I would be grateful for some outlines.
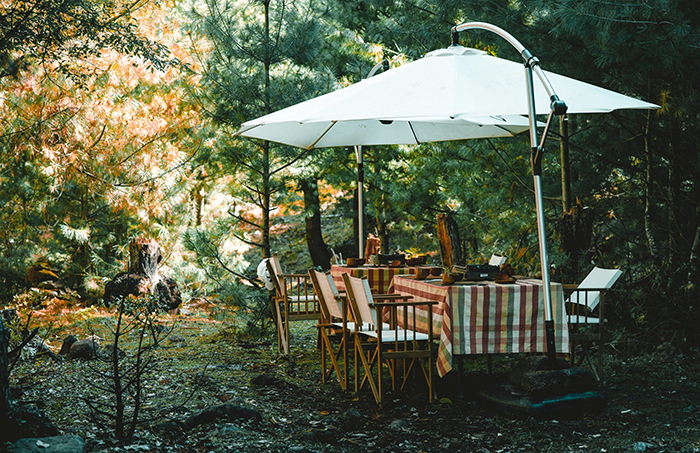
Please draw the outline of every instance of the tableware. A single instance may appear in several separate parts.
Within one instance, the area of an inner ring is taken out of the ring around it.
[[[442,271],[443,270],[439,267],[433,267],[431,268],[430,269],[430,274],[434,276],[438,276],[441,275]]]
[[[428,268],[417,268],[416,271],[415,276],[416,280],[425,280],[430,273],[430,269]]]
[[[460,279],[460,275],[455,273],[445,273],[443,274],[442,275],[442,281],[443,285],[450,285],[455,283]]]
[[[365,259],[357,258],[347,258],[347,266],[350,267],[358,267],[364,265],[365,261]]]

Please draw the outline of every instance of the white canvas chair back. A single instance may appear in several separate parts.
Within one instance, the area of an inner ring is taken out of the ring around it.
[[[339,293],[330,273],[322,273],[311,268],[312,279],[320,301],[322,306],[327,312],[326,314],[329,319],[334,318],[343,319],[342,305],[338,299]]]
[[[578,286],[576,291],[572,293],[567,302],[577,304],[585,305],[591,311],[597,307],[600,301],[600,291],[579,291],[587,289],[599,289],[601,290],[610,289],[623,273],[618,269],[607,269],[595,267]]]
[[[355,320],[359,322],[363,325],[377,326],[376,312],[370,309],[370,305],[373,301],[371,290],[367,279],[360,279],[348,276],[348,274],[342,273],[346,289],[349,295]]]
[[[491,265],[500,266],[504,264],[507,260],[507,258],[505,257],[493,254],[490,259],[489,263],[487,264]]]

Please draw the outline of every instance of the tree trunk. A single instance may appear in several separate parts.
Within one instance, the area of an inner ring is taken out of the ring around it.
[[[10,397],[9,378],[9,358],[7,352],[9,347],[10,337],[10,333],[6,326],[1,316],[0,318],[0,425],[6,425],[5,421],[10,418],[12,407],[12,402]]]
[[[461,243],[458,226],[456,222],[449,213],[439,213],[437,219],[437,229],[440,245],[443,267],[451,267],[463,261],[463,256]]]
[[[331,253],[322,236],[320,205],[317,181],[312,179],[305,179],[300,182],[304,197],[305,211],[306,238],[308,247],[312,260],[314,266],[329,270],[330,266]]]
[[[691,248],[689,260],[689,264],[688,281],[690,283],[696,284],[700,283],[700,279],[698,275],[700,271],[700,223],[696,229],[694,240]],[[696,219],[700,219],[700,207],[696,212]]]
[[[675,269],[681,256],[680,255],[681,244],[683,243],[682,232],[680,225],[682,217],[680,206],[681,202],[681,167],[685,160],[681,155],[682,152],[680,142],[680,121],[676,115],[673,115],[670,136],[669,168],[668,207],[668,229],[669,245],[668,243],[669,264],[671,269]]]
[[[645,185],[645,211],[644,215],[645,231],[647,239],[647,243],[654,268],[658,271],[661,271],[661,263],[660,254],[657,246],[654,232],[652,219],[654,215],[653,190],[654,185],[653,176],[653,152],[649,143],[649,138],[651,123],[651,115],[648,114],[646,129],[644,132],[644,143],[646,162],[646,169],[645,174],[646,178]]]
[[[594,215],[594,210],[583,206],[578,203],[562,214],[560,225],[561,242],[562,248],[572,260],[576,264],[582,252],[589,249],[591,244]]]
[[[571,208],[571,184],[569,150],[569,122],[568,115],[563,115],[560,120],[560,125],[561,141],[560,146],[561,168],[562,194],[562,205],[563,213],[567,213]]]

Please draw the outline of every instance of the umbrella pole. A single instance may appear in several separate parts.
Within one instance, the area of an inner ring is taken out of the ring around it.
[[[543,202],[542,179],[542,160],[543,148],[538,145],[534,96],[533,69],[530,64],[526,64],[525,69],[528,95],[531,149],[531,163],[535,194],[535,202],[538,232],[538,237],[545,308],[545,330],[548,361],[548,369],[557,369],[554,322],[553,317],[553,309],[551,297],[551,288],[546,238],[545,219]]]
[[[364,258],[364,210],[363,195],[364,175],[363,160],[362,145],[356,145],[355,148],[357,164],[357,189],[358,211],[358,258]]]

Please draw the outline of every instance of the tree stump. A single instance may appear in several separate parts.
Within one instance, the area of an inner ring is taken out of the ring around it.
[[[162,254],[159,246],[156,241],[142,237],[133,240],[129,245],[129,252],[130,258],[129,271],[117,274],[111,281],[106,284],[103,300],[105,306],[110,306],[115,300],[131,295],[138,297],[150,294],[157,295],[161,305],[171,309],[177,308],[181,303],[181,294],[176,281],[158,272],[158,266],[162,259]]]
[[[454,265],[462,262],[464,257],[462,251],[462,249],[458,226],[456,222],[449,213],[440,213],[437,217],[437,230],[443,266],[451,268]]]

